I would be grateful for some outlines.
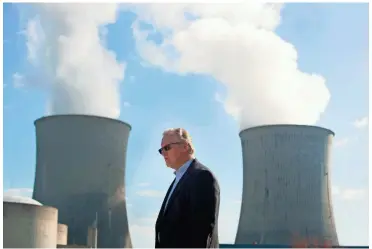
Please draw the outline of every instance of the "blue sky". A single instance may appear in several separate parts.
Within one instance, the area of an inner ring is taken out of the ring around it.
[[[221,99],[227,96],[230,85],[223,84],[213,77],[210,65],[220,66],[202,58],[204,64],[196,65],[198,61],[182,60],[182,52],[187,51],[187,44],[177,50],[155,50],[150,57],[146,51],[149,47],[147,42],[152,39],[158,49],[168,29],[176,30],[182,28],[182,23],[178,26],[177,17],[161,18],[162,14],[156,8],[128,11],[124,7],[115,21],[106,27],[106,46],[116,54],[117,61],[126,62],[125,75],[120,82],[119,105],[121,112],[118,118],[131,124],[133,128],[130,136],[127,163],[126,183],[128,202],[128,213],[132,238],[135,247],[152,247],[154,222],[165,193],[174,175],[166,167],[157,153],[163,129],[171,127],[184,127],[190,131],[197,151],[197,157],[215,172],[222,187],[220,230],[221,243],[232,243],[235,238],[240,209],[242,178],[242,165],[240,141],[238,134],[242,125],[225,109]],[[326,79],[325,83],[330,93],[328,105],[316,124],[332,129],[336,133],[332,158],[332,181],[336,224],[340,242],[349,245],[366,245],[368,241],[368,45],[368,4],[286,4],[280,13],[281,21],[274,31],[277,35],[294,46],[298,55],[298,69],[303,72],[320,74]],[[46,114],[48,94],[44,87],[49,78],[41,74],[43,66],[36,68],[29,57],[30,51],[27,46],[27,23],[42,10],[25,5],[4,4],[4,74],[3,78],[4,114],[4,191],[29,195],[34,182],[35,158],[35,141],[34,120]],[[138,19],[147,20],[151,13],[159,26],[147,39],[141,40],[133,35],[136,28],[134,24]],[[230,79],[229,65],[224,65],[221,76]],[[217,45],[213,53],[222,53],[232,48],[226,46],[221,50]],[[164,51],[172,63],[163,62],[160,58]],[[45,62],[39,53],[39,62]],[[320,90],[314,94],[321,98]],[[236,93],[236,98],[241,101],[240,94]],[[221,143],[216,143],[216,133],[218,138]],[[182,69],[189,74],[181,74]]]

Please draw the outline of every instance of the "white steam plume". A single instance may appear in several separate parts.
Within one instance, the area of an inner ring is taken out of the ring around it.
[[[113,118],[117,118],[120,114],[119,83],[124,78],[125,64],[118,62],[114,53],[105,48],[104,39],[104,26],[116,21],[118,6],[114,4],[33,4],[34,9],[37,14],[33,19],[29,21],[27,31],[27,46],[29,54],[28,58],[38,72],[43,72],[36,78],[41,79],[50,92],[50,98],[47,104],[48,114],[83,114],[103,116]]]
[[[280,22],[280,15],[281,5],[257,3],[256,1],[247,1],[247,4],[202,4],[190,5],[176,4],[140,5],[133,9],[137,14],[137,19],[133,26],[138,52],[146,61],[165,70],[175,72],[180,74],[197,73],[210,75],[227,86],[227,97],[224,101],[226,110],[240,121],[241,130],[255,125],[274,124],[315,124],[325,109],[330,98],[330,94],[325,84],[325,79],[320,76],[299,71],[297,64],[297,52],[294,46],[280,38],[274,31]],[[141,22],[151,24],[157,32],[161,32],[164,37],[163,42],[159,44],[147,39],[152,30],[144,30],[140,28]]]

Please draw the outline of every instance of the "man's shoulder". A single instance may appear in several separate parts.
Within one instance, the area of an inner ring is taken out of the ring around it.
[[[212,171],[206,166],[202,163],[196,159],[195,160],[194,172],[197,174],[207,174],[209,173],[213,175]]]
[[[195,162],[194,172],[193,172],[195,177],[207,177],[213,179],[213,181],[214,181],[218,182],[216,177],[214,173],[206,166],[199,161],[197,159]]]

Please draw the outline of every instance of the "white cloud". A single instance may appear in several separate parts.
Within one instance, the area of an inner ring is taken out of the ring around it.
[[[12,77],[13,79],[13,84],[14,88],[23,88],[25,85],[25,80],[23,75],[17,72],[15,73],[14,73]]]
[[[114,52],[109,50],[105,46],[105,26],[116,21],[118,8],[117,4],[53,4],[43,3],[33,5],[36,17],[29,20],[27,27],[27,41],[28,55],[33,67],[31,71],[40,73],[38,79],[45,81],[49,96],[48,109],[51,114],[88,114],[115,118],[119,117],[121,105],[119,98],[120,90],[120,82],[124,79],[126,64],[118,61]]]
[[[363,117],[354,121],[353,124],[356,128],[360,129],[368,126],[368,116],[364,117]]]
[[[125,107],[130,107],[132,105],[128,102],[124,102],[123,105]]]
[[[33,189],[31,188],[11,188],[4,191],[4,196],[16,196],[31,197],[33,192]]]
[[[227,112],[231,114],[240,121],[242,129],[253,125],[278,123],[314,124],[328,105],[330,94],[325,84],[325,79],[319,75],[306,73],[299,71],[297,63],[298,55],[293,45],[285,41],[273,32],[280,23],[281,4],[265,4],[254,1],[247,1],[243,4],[166,4],[160,5],[150,4],[138,6],[133,9],[139,17],[133,25],[133,31],[138,52],[145,62],[164,70],[184,75],[190,73],[197,73],[210,76],[227,86],[227,97],[224,101]],[[148,36],[155,33],[161,33],[165,39],[159,44],[152,41]],[[154,25],[152,30],[140,28],[140,21]],[[192,19],[186,16],[194,16]]]
[[[333,195],[337,196],[338,195],[340,194],[340,188],[337,186],[332,186],[332,190],[331,190]]]
[[[157,213],[153,213],[153,214],[147,216],[136,218],[132,221],[129,224],[132,241],[134,247],[147,248],[151,248],[154,246],[155,232],[155,224],[157,217]]]
[[[140,234],[147,236],[152,236],[154,232],[154,227],[150,226],[142,226],[135,224],[131,225],[130,224],[130,228],[133,235],[134,233],[134,237],[137,232]]]
[[[363,199],[367,196],[366,194],[366,190],[364,189],[346,189],[341,193],[342,199],[347,200],[359,200]]]
[[[139,190],[141,191],[137,191],[136,194],[143,197],[154,197],[156,198],[161,197],[165,197],[165,196],[164,192],[155,190]]]
[[[38,61],[37,62],[39,50],[43,44],[45,38],[40,25],[40,20],[38,16],[35,16],[35,17],[29,20],[27,24],[27,27],[25,32],[21,32],[26,35],[26,38],[27,54],[29,62],[36,65]]]
[[[133,246],[137,248],[152,248],[154,247],[155,235],[155,231],[154,226],[146,225],[130,224],[129,227]]]
[[[156,222],[157,216],[158,215],[155,215],[150,217],[146,217],[138,218],[137,221],[138,223],[150,225],[154,226]]]
[[[240,200],[237,200],[233,201],[234,204],[241,205],[242,201]]]
[[[150,185],[150,183],[148,182],[141,182],[143,183],[139,183],[138,186],[141,187],[145,187]]]
[[[240,205],[238,205],[236,200],[229,200],[228,202],[222,203],[221,204],[220,209],[219,220],[218,224],[219,224],[218,230],[219,228],[220,243],[229,243],[233,244],[235,239],[236,234],[239,221],[240,213]],[[235,205],[230,205],[227,203],[232,203]]]
[[[337,186],[333,186],[332,189],[332,193],[335,197],[345,201],[353,201],[362,200],[366,198],[368,199],[368,190],[363,188],[344,188]]]
[[[218,102],[223,104],[226,112],[236,119],[237,120],[241,119],[240,118],[241,108],[238,107],[240,106],[237,106],[233,99],[229,98],[226,98],[224,101],[220,94],[216,93],[215,96],[215,100]]]
[[[345,137],[346,138],[337,139],[335,140],[334,145],[336,147],[343,147],[347,145],[350,141],[350,139]]]

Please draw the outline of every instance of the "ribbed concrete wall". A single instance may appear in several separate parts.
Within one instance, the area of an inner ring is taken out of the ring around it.
[[[127,143],[131,127],[127,124],[117,120],[99,117],[82,115],[58,115],[42,118],[35,121],[37,147],[36,164],[36,171],[33,198],[45,204],[57,207],[59,211],[59,222],[67,225],[69,229],[68,244],[86,245],[88,227],[92,225],[98,216],[98,247],[132,247],[128,226],[125,196],[125,175]]]
[[[3,202],[3,244],[4,248],[56,248],[57,238],[57,228],[58,210],[52,207],[42,206],[30,204],[6,202]]]
[[[240,133],[243,155],[243,190],[241,212],[236,239],[236,244],[251,244],[255,242],[262,244],[275,244],[290,245],[303,242],[305,240],[311,243],[339,245],[333,216],[330,183],[330,172],[329,168],[331,144],[334,133],[329,130],[313,126],[281,125],[273,125],[250,128],[245,130]]]

